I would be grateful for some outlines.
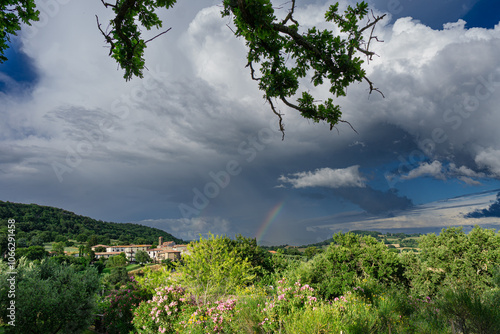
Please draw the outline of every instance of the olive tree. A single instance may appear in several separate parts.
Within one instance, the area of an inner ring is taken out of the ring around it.
[[[12,270],[4,263],[0,263],[0,313],[5,324],[12,320],[8,316],[8,307],[14,300],[15,310],[15,326],[5,326],[7,333],[38,333],[43,334],[54,333],[79,333],[88,328],[92,322],[95,309],[95,297],[99,287],[99,276],[96,269],[88,266],[84,271],[77,272],[73,267],[47,259],[42,260],[39,264],[22,258],[15,269],[16,275],[11,274]],[[14,277],[15,289],[11,289],[9,279]]]
[[[151,259],[147,252],[142,250],[139,250],[135,255],[135,260],[140,263],[147,263],[151,262]]]

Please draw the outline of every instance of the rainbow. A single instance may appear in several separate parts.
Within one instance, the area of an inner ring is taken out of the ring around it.
[[[283,200],[280,202],[272,208],[266,216],[266,217],[264,221],[259,228],[256,235],[256,241],[259,242],[263,236],[265,234],[272,223],[278,215],[283,207],[285,201]]]

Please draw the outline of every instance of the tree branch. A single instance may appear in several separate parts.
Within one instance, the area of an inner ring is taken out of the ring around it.
[[[306,113],[308,112],[310,113],[311,111],[305,108],[302,108],[289,102],[285,97],[283,97],[279,98],[289,107],[297,110],[302,113]],[[358,134],[358,133],[355,128],[354,128],[350,122],[340,119],[338,119],[339,122],[346,123],[350,126],[352,130]],[[330,129],[331,131],[334,127],[334,124],[330,124]],[[375,89],[373,90],[377,90],[377,91],[379,90]]]
[[[123,33],[122,28],[123,21],[125,20],[125,16],[128,11],[136,5],[136,0],[125,0],[123,4],[120,7],[116,16],[113,21],[115,24],[115,31],[118,36],[122,39],[125,44],[127,52],[126,51],[127,56],[127,60],[131,60],[133,57],[133,50],[134,48],[130,39]]]
[[[356,48],[359,51],[363,53],[367,56],[369,60],[372,60],[372,56],[376,54],[375,53],[371,51],[369,51],[370,44],[372,39],[374,39],[379,42],[378,37],[373,35],[376,24],[386,16],[386,14],[385,14],[381,16],[375,17],[372,10],[372,16],[374,19],[374,21],[368,24],[360,30],[360,33],[371,27],[372,28],[366,45],[366,49]]]
[[[363,79],[368,82],[370,89],[369,95],[370,93],[371,95],[372,91],[376,91],[380,93],[384,99],[385,97],[384,95],[378,88],[374,87],[373,83],[365,76],[364,75]]]
[[[111,37],[109,37],[109,34],[104,33],[104,32],[101,28],[101,26],[99,22],[98,16],[96,15],[97,24],[98,28],[106,40],[111,46],[109,55],[111,55],[113,50],[115,47],[115,45]]]
[[[165,31],[161,33],[146,41],[144,42],[147,43],[166,33],[170,31],[173,28],[170,28]]]
[[[293,15],[295,7],[295,0],[292,0],[292,6],[290,10],[290,11],[286,17],[281,23],[283,25],[284,25],[290,20],[298,26],[299,26],[299,24],[293,17]]]
[[[276,111],[276,110],[272,101],[269,97],[267,97],[267,101],[268,101],[274,114],[276,114],[279,118],[279,129],[282,133],[282,141],[284,140],[285,132],[282,116],[282,114]]]
[[[338,74],[342,72],[339,67],[335,65],[331,58],[325,56],[326,54],[317,48],[302,35],[297,32],[297,30],[293,29],[286,25],[273,23],[272,26],[277,31],[288,35],[299,45],[314,53],[316,57],[323,60],[325,63],[333,73]]]
[[[104,0],[101,0],[102,3],[105,7],[106,9],[109,5],[109,7],[116,8],[116,2],[115,5],[108,3],[104,2]]]
[[[253,75],[255,75],[255,70],[254,70],[252,62],[249,62],[246,66],[246,67],[250,67],[251,73],[251,78],[256,81],[258,81],[262,78],[257,78]]]
[[[383,16],[377,16],[379,17],[372,16],[374,17],[375,20],[373,22],[369,23],[359,31],[361,33],[367,29],[375,25],[387,15],[385,14],[381,15]],[[372,15],[373,15],[373,11],[372,10]]]
[[[339,122],[347,123],[351,128],[352,130],[358,134],[359,134],[355,128],[354,128],[350,122],[340,119],[339,118]],[[330,130],[332,130],[334,126],[331,123],[330,128]]]

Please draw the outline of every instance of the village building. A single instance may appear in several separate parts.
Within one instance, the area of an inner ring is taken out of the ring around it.
[[[122,252],[96,252],[95,255],[96,258],[98,259],[102,258],[107,259],[112,256],[117,255],[118,255]]]
[[[163,237],[159,237],[159,242],[157,248],[151,248],[152,245],[119,245],[111,246],[99,244],[90,248],[94,251],[100,247],[105,248],[106,252],[95,252],[96,259],[102,258],[106,259],[114,255],[118,255],[123,252],[126,256],[128,261],[133,262],[135,261],[135,254],[140,250],[145,251],[154,262],[160,262],[167,259],[175,261],[180,259],[182,254],[187,254],[187,245],[176,245],[174,241],[163,241]]]
[[[159,262],[159,253],[160,253],[164,250],[161,248],[151,248],[153,249],[148,249],[147,252],[149,256],[153,261],[154,262]]]
[[[96,249],[101,247],[106,249],[108,246],[109,248],[109,246],[101,244],[97,244],[99,245],[95,245],[91,247],[91,250],[96,251]]]
[[[163,249],[158,255],[158,259],[159,261],[166,260],[170,260],[174,261],[182,259],[181,258],[181,252],[176,250],[170,249]]]

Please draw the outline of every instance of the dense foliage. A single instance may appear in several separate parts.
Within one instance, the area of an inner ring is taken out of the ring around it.
[[[66,333],[71,334],[80,332],[88,327],[92,323],[95,312],[95,305],[96,293],[99,288],[99,276],[95,268],[89,267],[83,271],[77,272],[74,267],[59,264],[51,259],[38,262],[32,262],[22,259],[15,269],[15,296],[9,296],[9,280],[12,276],[10,268],[4,263],[0,263],[0,312],[2,320],[7,324],[9,320],[7,307],[11,301],[15,300],[15,326],[7,326],[7,332],[24,334],[29,333],[39,334],[58,333]]]
[[[369,278],[383,285],[391,283],[402,285],[407,285],[404,275],[404,268],[399,256],[393,252],[389,252],[386,246],[369,236],[362,237],[353,233],[344,234],[338,233],[333,237],[336,243],[332,243],[327,250],[306,263],[302,263],[297,269],[300,278],[318,289],[318,294],[324,298],[329,299],[337,297],[363,280]]]
[[[115,334],[128,333],[134,330],[132,322],[134,315],[133,310],[142,302],[148,300],[152,297],[152,294],[147,292],[144,288],[140,286],[134,281],[129,281],[116,290],[112,290],[108,295],[104,296],[99,305],[103,312],[102,324],[100,329],[109,334]]]
[[[387,235],[377,235],[378,241],[368,233],[336,233],[330,246],[323,249],[312,246],[302,250],[293,248],[299,255],[288,255],[281,247],[274,254],[259,247],[253,239],[241,237],[233,238],[210,235],[189,244],[189,253],[175,267],[160,265],[146,267],[131,278],[127,273],[122,254],[109,259],[105,268],[113,272],[101,274],[100,284],[95,267],[86,257],[74,263],[62,255],[30,262],[25,257],[19,261],[16,292],[17,319],[24,319],[19,327],[5,327],[9,331],[27,332],[27,326],[39,328],[42,333],[79,333],[95,318],[92,330],[102,333],[260,333],[427,333],[431,334],[468,333],[500,334],[500,232],[476,227],[467,234],[460,228],[446,228],[439,235],[431,234],[419,237],[419,252],[401,252],[384,244],[383,240]],[[3,323],[7,325],[8,283],[9,268],[5,263],[0,265],[0,303]],[[391,235],[392,240],[406,239],[408,235]]]
[[[21,1],[17,0],[4,0],[0,2],[0,64],[7,60],[5,54],[5,50],[8,48],[11,41],[11,35],[17,35],[17,31],[21,30],[21,23],[31,25],[31,21],[38,21],[39,12],[36,8],[34,0],[25,0]]]
[[[189,286],[204,302],[216,300],[221,296],[233,293],[240,287],[245,286],[253,282],[256,278],[258,273],[261,269],[260,265],[265,263],[264,255],[260,252],[254,238],[253,243],[243,237],[239,236],[236,241],[231,239],[226,236],[214,236],[211,233],[207,239],[200,237],[199,240],[188,245],[188,254],[183,257],[182,265],[178,266],[177,270],[182,274],[184,284]]]
[[[340,107],[334,103],[331,97],[320,103],[307,91],[299,92],[301,78],[308,78],[315,86],[322,85],[325,80],[329,82],[329,92],[335,97],[346,95],[345,90],[348,85],[356,81],[367,80],[372,90],[374,89],[361,66],[364,61],[356,54],[359,52],[369,57],[375,54],[369,50],[369,43],[372,38],[371,34],[365,41],[364,31],[374,26],[383,17],[374,17],[372,22],[363,26],[363,19],[368,15],[368,4],[362,1],[354,8],[350,6],[343,13],[339,9],[339,4],[331,5],[325,14],[325,21],[331,23],[331,29],[320,30],[314,27],[305,31],[294,16],[295,1],[291,1],[291,7],[285,18],[279,19],[270,0],[241,1],[224,0],[223,16],[232,16],[236,28],[235,35],[245,39],[248,50],[247,59],[252,78],[258,82],[259,88],[275,113],[281,117],[274,107],[272,99],[279,99],[287,106],[299,111],[303,117],[311,119],[316,122],[324,121],[334,127],[340,120],[341,114]],[[298,93],[297,103],[289,101]],[[333,34],[336,27],[342,34]]]
[[[422,250],[420,254],[408,254],[406,258],[407,266],[407,276],[411,279],[412,288],[420,294],[435,294],[444,288],[452,288],[463,287],[483,291],[490,289],[494,286],[493,276],[495,269],[500,263],[500,235],[493,230],[483,229],[477,226],[467,234],[460,228],[452,228],[444,229],[439,235],[431,234],[421,237],[420,246]]]

